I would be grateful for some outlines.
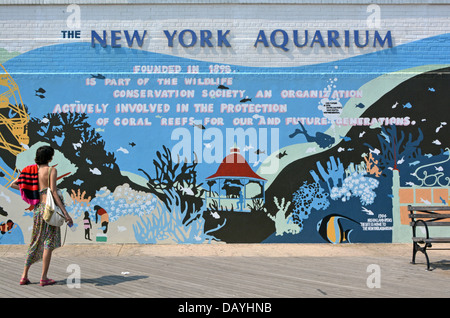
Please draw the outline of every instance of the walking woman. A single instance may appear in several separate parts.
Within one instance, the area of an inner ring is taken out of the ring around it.
[[[30,204],[34,206],[33,227],[31,241],[27,254],[23,273],[20,282],[21,285],[29,284],[28,273],[30,266],[34,263],[41,260],[43,261],[41,278],[40,282],[40,286],[53,285],[56,281],[49,279],[47,275],[53,250],[61,246],[61,234],[60,227],[52,226],[46,223],[43,218],[47,194],[47,188],[50,187],[55,203],[63,212],[67,223],[71,225],[73,221],[67,212],[61,199],[57,194],[56,179],[57,181],[57,172],[55,168],[51,168],[49,177],[49,163],[52,159],[54,154],[54,149],[49,146],[41,146],[36,152],[35,165],[28,166],[23,169],[19,178],[12,183],[11,187],[20,191],[23,199]]]

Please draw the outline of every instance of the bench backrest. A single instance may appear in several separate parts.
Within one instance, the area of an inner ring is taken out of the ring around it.
[[[409,216],[411,220],[410,225],[414,225],[415,222],[420,220],[425,223],[429,226],[450,226],[450,206],[414,206],[408,205]]]

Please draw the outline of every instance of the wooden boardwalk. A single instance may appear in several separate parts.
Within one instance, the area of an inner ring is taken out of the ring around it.
[[[283,252],[284,245],[229,245],[211,246],[136,246],[116,245],[103,248],[94,245],[76,246],[67,246],[55,251],[48,276],[58,281],[56,285],[43,287],[39,286],[41,263],[32,266],[30,272],[31,285],[22,286],[18,284],[22,270],[26,246],[0,246],[0,297],[5,298],[148,298],[242,298],[355,297],[364,298],[381,297],[385,298],[402,297],[450,297],[450,251],[429,251],[434,270],[426,271],[424,255],[418,254],[416,265],[410,264],[411,244],[366,244],[348,245],[344,247],[318,244],[307,252],[302,245],[291,245]],[[76,277],[80,278],[78,287]]]

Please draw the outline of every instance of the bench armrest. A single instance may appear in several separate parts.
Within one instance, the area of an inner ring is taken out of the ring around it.
[[[413,223],[412,227],[413,233],[413,237],[417,237],[416,234],[416,226],[422,226],[418,224],[420,223],[423,223],[423,225],[425,228],[426,239],[429,239],[429,232],[427,223],[423,220],[415,220]]]

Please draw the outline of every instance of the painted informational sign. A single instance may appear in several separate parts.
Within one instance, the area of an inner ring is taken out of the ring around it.
[[[320,27],[293,30],[289,23],[278,22],[273,29],[258,27],[243,39],[236,37],[240,28],[212,22],[210,27],[201,28],[185,20],[185,28],[160,27],[151,31],[136,25],[126,31],[104,21],[102,28],[73,27],[57,30],[62,43],[40,45],[37,39],[29,49],[18,53],[14,39],[0,42],[3,50],[0,73],[0,145],[2,186],[0,190],[0,244],[26,244],[30,235],[33,207],[22,202],[19,193],[8,187],[23,168],[33,163],[36,148],[48,144],[57,150],[52,164],[58,171],[58,187],[63,190],[67,209],[74,219],[76,230],[68,236],[68,242],[101,244],[108,243],[174,244],[189,243],[372,243],[401,241],[410,233],[405,207],[409,204],[449,205],[450,171],[449,131],[450,35],[445,33],[427,36],[411,41],[402,41],[406,33],[406,19],[399,17],[396,25],[405,23],[405,30],[390,29],[388,22],[384,28]],[[267,63],[244,63],[242,54],[221,60],[221,50],[232,50],[246,42],[247,59],[269,57]],[[302,54],[328,60],[315,63],[293,63],[289,66],[273,63],[280,53],[284,59],[302,59]],[[164,44],[164,54],[151,45],[156,37]],[[212,59],[195,58],[195,49],[211,55]],[[59,6],[67,19],[70,8]],[[5,31],[0,31],[2,39],[7,38]],[[324,11],[334,11],[330,4]]]

